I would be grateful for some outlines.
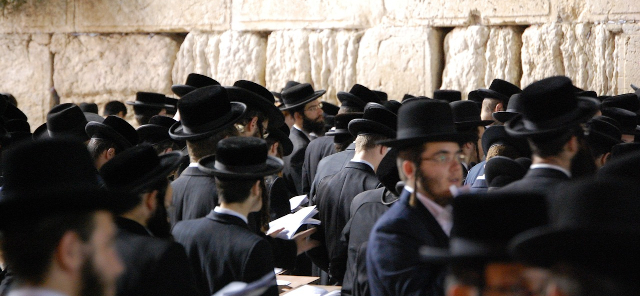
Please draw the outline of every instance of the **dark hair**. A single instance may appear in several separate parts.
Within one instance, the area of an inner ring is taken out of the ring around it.
[[[355,139],[355,149],[358,151],[364,151],[372,149],[376,147],[376,142],[381,141],[389,139],[388,138],[382,135],[376,134],[360,134],[362,135],[358,135]]]
[[[140,125],[144,125],[149,123],[150,118],[156,115],[157,115],[161,112],[162,108],[158,108],[145,106],[133,106],[134,110],[135,118],[138,124]]]
[[[164,195],[166,191],[168,184],[168,179],[164,178],[160,178],[159,180],[150,184],[149,185],[134,192],[120,192],[118,193],[122,198],[118,205],[118,214],[126,213],[130,211],[136,207],[142,202],[142,198],[143,194],[158,190],[158,202],[162,201],[164,204]]]
[[[30,217],[24,220],[10,222],[10,227],[3,231],[3,239],[2,248],[7,264],[15,274],[18,279],[37,285],[42,283],[52,263],[55,250],[64,234],[69,231],[77,233],[81,240],[88,243],[95,228],[95,222],[94,217],[96,212],[76,211],[71,211],[46,216]]]
[[[269,147],[269,151],[275,143],[277,143],[279,144],[277,148],[277,155],[279,158],[283,158],[284,154],[284,150],[283,146],[276,138],[272,137],[268,137],[265,139],[267,143],[267,147]]]
[[[180,149],[179,145],[172,140],[171,139],[167,139],[154,144],[152,144],[152,146],[158,155],[159,154],[163,153],[166,149],[171,148],[172,150],[173,151],[180,150]]]
[[[127,111],[126,105],[119,101],[111,101],[106,104],[105,105],[103,113],[103,116],[116,115],[118,115],[119,112],[123,112],[123,116],[124,114],[126,117]]]
[[[111,148],[114,148],[116,154],[123,150],[113,141],[108,139],[98,138],[91,138],[87,146],[88,149],[93,160],[95,160],[105,151]]]
[[[192,162],[198,161],[205,156],[215,154],[217,147],[217,143],[221,140],[227,137],[238,136],[239,134],[235,126],[233,124],[224,130],[209,137],[203,139],[193,140],[186,140],[189,155]]]
[[[532,137],[528,138],[529,143],[532,153],[541,157],[548,157],[557,155],[561,153],[565,145],[573,136],[577,136],[582,134],[582,129],[578,126],[573,126],[568,128],[557,133],[550,134],[537,137]]]
[[[250,109],[245,113],[244,117],[235,123],[236,126],[241,125],[243,129],[249,124],[254,117],[257,117],[257,126],[259,134],[262,135],[263,131],[263,126],[262,124],[266,118],[266,117],[263,112],[260,111],[255,109]],[[238,131],[241,132],[243,131]]]
[[[303,105],[290,109],[289,111],[291,115],[291,116],[295,118],[295,113],[299,113],[300,115],[304,117],[306,115],[304,114],[305,110],[306,104],[303,104]]]
[[[416,145],[404,148],[398,151],[397,168],[398,166],[399,175],[403,181],[406,181],[406,176],[404,176],[404,172],[402,170],[402,161],[409,161],[416,165],[416,173],[417,175],[420,171],[421,157],[427,143],[422,143],[424,144]],[[414,207],[417,205],[417,199],[415,194],[411,194],[409,204]],[[415,181],[417,182],[418,178],[416,174]],[[414,192],[416,192],[418,188],[414,188]],[[410,184],[411,186],[415,186],[417,184]]]
[[[249,197],[251,189],[254,185],[259,179],[240,179],[222,178],[216,177],[216,185],[218,194],[218,198],[220,202],[229,203],[243,203]]]

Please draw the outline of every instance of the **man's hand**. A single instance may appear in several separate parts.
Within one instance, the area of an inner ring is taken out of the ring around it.
[[[318,246],[319,246],[320,242],[316,240],[310,239],[310,235],[316,232],[316,228],[312,228],[305,231],[296,234],[293,238],[293,239],[296,243],[297,247],[297,254],[299,255],[305,252]]]

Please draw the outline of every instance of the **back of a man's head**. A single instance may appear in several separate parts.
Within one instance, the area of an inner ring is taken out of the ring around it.
[[[123,102],[117,101],[111,101],[106,104],[105,105],[104,109],[103,116],[116,115],[116,116],[121,112],[123,113],[122,116],[126,116],[127,112],[127,109]]]

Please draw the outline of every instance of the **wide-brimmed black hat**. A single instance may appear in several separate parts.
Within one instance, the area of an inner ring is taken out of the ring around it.
[[[30,126],[28,122],[24,120],[17,119],[13,119],[5,122],[4,127],[11,143],[14,144],[21,141],[26,140],[32,140],[32,134],[30,130]]]
[[[134,127],[123,119],[117,116],[111,115],[106,117],[102,123],[98,122],[89,122],[86,126],[86,132],[89,137],[107,139],[114,142],[122,149],[127,149],[138,144],[138,135]]]
[[[166,103],[166,97],[164,94],[149,92],[136,92],[136,101],[127,101],[126,104],[131,105],[135,107],[143,107],[163,109],[172,108],[172,105]]]
[[[55,138],[35,141],[22,142],[3,153],[4,183],[0,200],[0,229],[5,229],[11,223],[16,223],[22,219],[32,219],[39,216],[70,211],[89,211],[101,209],[110,210],[113,206],[110,194],[101,188],[93,161],[86,147],[82,142],[69,138]]]
[[[223,130],[232,125],[243,117],[247,108],[245,104],[238,102],[231,102],[228,96],[226,89],[220,86],[207,86],[195,90],[182,97],[178,104],[178,108],[181,116],[181,121],[175,124],[169,129],[169,133],[172,139],[177,140],[193,140],[202,139],[213,135]]]
[[[612,145],[611,152],[611,160],[618,159],[623,157],[627,155],[633,154],[637,152],[640,152],[640,143],[635,142],[632,142],[628,143],[620,143],[613,146]],[[632,170],[637,172],[638,176],[639,178],[640,176],[640,170],[638,170],[636,166]],[[629,177],[632,174],[628,174]],[[628,172],[631,173],[631,171]]]
[[[362,118],[353,119],[349,122],[348,127],[349,132],[354,136],[360,135],[373,134],[382,135],[388,138],[396,138],[397,117],[394,113],[378,103],[368,103],[365,108]]]
[[[602,108],[602,115],[615,119],[620,125],[620,129],[623,134],[636,135],[640,134],[640,132],[637,130],[638,120],[637,114],[631,111],[620,108],[614,107]]]
[[[508,104],[509,99],[513,95],[521,92],[521,89],[515,85],[511,83],[501,79],[494,79],[488,89],[478,89],[476,92],[478,96],[483,99],[486,98],[493,98],[502,101],[504,105]]]
[[[592,98],[580,97],[575,96],[574,87],[570,79],[564,76],[555,76],[532,83],[523,90],[521,94],[521,98],[523,107],[521,115],[517,116],[506,123],[506,130],[510,135],[522,137],[555,134],[566,130],[573,125],[584,123],[596,113],[598,108],[598,101]]]
[[[382,103],[388,101],[388,94],[386,92],[378,90],[372,90],[378,97]]]
[[[624,109],[633,112],[637,112],[640,108],[640,100],[636,94],[632,93],[626,93],[628,94],[623,94],[615,96],[608,97],[603,100],[601,105],[601,109],[603,109],[611,107],[615,107]]]
[[[100,174],[107,188],[113,192],[124,193],[131,193],[136,194],[141,192],[162,179],[166,179],[169,174],[179,166],[181,158],[180,152],[171,152],[158,156],[152,145],[142,144],[120,153],[103,165],[100,169]]]
[[[498,121],[504,123],[508,121],[521,113],[523,109],[522,101],[519,93],[511,96],[509,100],[505,111],[501,111],[493,112],[492,115],[493,118]]]
[[[379,144],[391,147],[403,148],[422,144],[428,142],[450,141],[459,143],[463,141],[464,137],[456,131],[451,108],[447,102],[439,100],[428,100],[419,99],[405,104],[399,110],[398,114],[397,135],[395,139],[380,141]]]
[[[105,118],[95,113],[89,112],[83,112],[84,115],[87,122],[95,121],[96,122],[103,122]]]
[[[348,106],[362,109],[363,111],[367,103],[373,102],[376,103],[381,103],[381,100],[376,93],[372,91],[368,88],[362,85],[358,84],[354,84],[349,92],[340,91],[336,94],[342,106]]]
[[[397,163],[398,150],[393,148],[388,150],[387,154],[381,160],[376,171],[376,175],[378,179],[387,190],[393,193],[398,196],[400,195],[396,187],[397,183],[401,181],[398,170]]]
[[[490,126],[484,132],[481,140],[482,148],[486,156],[490,147],[496,144],[500,144],[512,146],[519,152],[521,156],[527,157],[531,155],[531,151],[528,142],[525,138],[519,138],[511,136],[507,133],[504,126]]]
[[[226,87],[228,95],[230,100],[243,103],[247,106],[248,110],[254,109],[263,112],[269,120],[268,125],[278,127],[284,124],[284,116],[280,110],[275,105],[275,100],[271,92],[259,84],[245,80],[240,80],[235,82],[232,87]]]
[[[489,188],[498,188],[503,187],[515,181],[522,179],[527,172],[528,168],[521,165],[521,164],[510,158],[502,156],[494,156],[487,161],[485,165],[485,179]]]
[[[168,132],[170,127],[178,122],[172,118],[165,116],[160,115],[156,115],[151,117],[148,124],[143,125],[137,128],[136,131],[138,134],[139,143],[145,143],[156,144],[168,140],[172,140]]]
[[[84,112],[89,112],[93,113],[98,114],[98,108],[97,104],[93,103],[91,103],[83,102],[79,104],[79,108]]]
[[[169,115],[175,115],[175,114],[177,110],[177,104],[179,100],[175,98],[169,97],[165,97],[165,101],[166,105],[171,106],[171,107],[166,108],[166,113]]]
[[[338,114],[340,107],[326,101],[322,103],[322,109],[325,116],[326,118],[326,115],[332,116],[336,116]]]
[[[601,119],[605,116],[599,116],[589,120],[586,124],[587,132],[586,137],[588,142],[593,145],[602,145],[610,147],[617,144],[622,142],[621,138],[622,134],[618,126],[613,124],[608,121]]]
[[[268,132],[269,130],[269,134],[266,139],[270,139],[272,138],[276,140],[280,145],[283,149],[283,156],[289,156],[293,151],[293,143],[289,137],[290,131],[289,127],[285,123],[279,127],[269,127]]]
[[[190,73],[187,78],[185,84],[176,84],[171,87],[172,92],[181,97],[198,88],[215,85],[220,85],[220,83],[213,79],[207,76],[195,73]]]
[[[300,84],[300,82],[294,81],[287,81],[284,88],[282,88],[280,92],[271,92],[276,98],[281,99],[282,99],[282,92],[292,87]]]
[[[637,197],[638,187],[637,180],[627,182],[621,178],[613,179],[589,179],[568,183],[558,187],[549,199],[550,224],[523,232],[511,241],[511,251],[518,259],[535,266],[550,267],[558,263],[569,264],[573,266],[612,275],[624,275],[635,274],[637,281],[638,271],[637,267],[640,262],[640,253],[637,248],[640,243],[640,201]]]
[[[335,120],[335,129],[331,130],[324,134],[327,136],[347,135],[352,136],[348,129],[349,123],[352,119],[362,118],[364,113],[362,112],[354,112],[352,113],[345,113],[336,115]]]
[[[6,102],[6,106],[4,107],[4,111],[2,114],[2,118],[6,121],[13,119],[18,119],[28,121],[28,119],[25,113],[23,112],[17,107],[5,101]]]
[[[524,194],[504,193],[495,193],[483,194],[465,194],[457,196],[453,201],[453,227],[451,231],[451,238],[448,249],[432,247],[422,247],[420,253],[423,261],[435,263],[470,264],[474,262],[484,262],[492,260],[502,260],[511,261],[508,251],[508,242],[518,234],[530,229],[548,224],[547,207],[544,196],[531,193]]]
[[[280,108],[280,110],[284,111],[299,107],[311,102],[325,94],[326,92],[325,90],[321,90],[315,91],[312,86],[308,83],[303,83],[291,87],[287,89],[282,92],[282,98],[283,104]]]
[[[465,131],[480,126],[486,126],[494,122],[493,120],[481,120],[481,112],[476,103],[466,100],[464,101],[455,101],[450,103],[451,108],[453,113],[454,122],[459,131]]]
[[[198,162],[198,166],[200,170],[215,177],[235,179],[255,179],[274,174],[282,170],[283,166],[282,160],[268,155],[268,148],[265,140],[253,137],[232,137],[218,141],[216,154],[205,157]]]
[[[88,124],[84,114],[77,105],[70,103],[65,103],[54,107],[48,112],[46,126],[48,137],[77,137],[80,141],[85,141],[89,139],[85,131],[85,126]]]
[[[461,99],[461,92],[457,90],[435,90],[434,92],[433,99],[441,100],[445,101],[449,103],[462,100]]]
[[[473,90],[468,93],[467,98],[470,101],[472,101],[477,104],[479,108],[482,108],[482,103],[484,99],[483,97],[479,95],[477,90]]]
[[[398,101],[394,100],[389,100],[391,101],[386,101],[382,103],[383,106],[391,111],[395,114],[397,115],[400,107],[402,106],[402,103]]]

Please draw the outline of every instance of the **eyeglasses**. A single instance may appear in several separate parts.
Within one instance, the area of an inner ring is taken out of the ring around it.
[[[465,157],[461,152],[457,152],[454,154],[449,153],[445,152],[440,152],[429,158],[421,158],[422,161],[432,161],[439,164],[446,164],[451,162],[454,160],[458,162],[460,162],[464,161]]]
[[[308,111],[314,112],[315,111],[322,108],[323,106],[323,104],[321,103],[316,104],[318,105],[309,106],[311,107],[307,108],[304,110],[305,112]]]

